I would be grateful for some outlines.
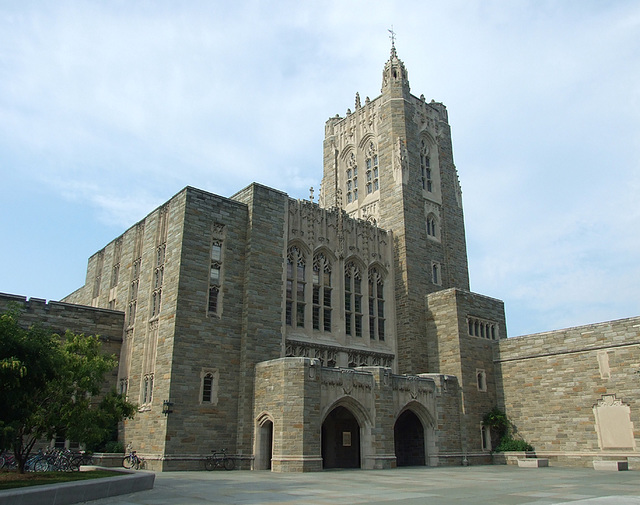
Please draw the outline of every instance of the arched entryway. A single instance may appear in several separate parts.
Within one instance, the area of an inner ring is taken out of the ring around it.
[[[322,425],[322,448],[323,468],[360,468],[361,464],[360,457],[360,426],[356,418],[349,409],[343,406],[338,406],[327,415]]]
[[[269,470],[272,468],[273,446],[273,422],[268,416],[263,416],[258,421],[256,432],[254,470]]]
[[[416,414],[410,410],[405,410],[398,418],[394,426],[394,431],[395,451],[397,466],[422,466],[426,465],[425,444],[425,431],[422,423]]]

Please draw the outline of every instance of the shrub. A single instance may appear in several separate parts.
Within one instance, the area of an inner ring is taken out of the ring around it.
[[[107,442],[104,446],[104,452],[107,453],[124,453],[124,447],[122,443],[117,441],[109,441],[111,442]]]
[[[520,439],[515,439],[508,435],[503,437],[498,445],[495,450],[497,452],[520,451],[532,451],[534,450],[533,446],[524,440]]]
[[[496,407],[483,416],[483,425],[490,428],[492,441],[492,450],[497,452],[516,451],[534,451],[533,447],[523,439],[515,439],[512,434],[516,431],[514,426],[503,411]]]

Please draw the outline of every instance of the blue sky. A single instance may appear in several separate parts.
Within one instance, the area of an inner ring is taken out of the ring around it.
[[[381,1],[107,1],[0,2],[0,291],[57,300],[83,285],[87,258],[188,184],[227,197],[254,181],[283,190],[293,197],[308,198],[310,185],[318,188],[322,172],[322,145],[325,119],[353,107],[356,92],[374,99],[380,92],[382,68],[389,55],[388,27],[394,26],[398,54],[407,66],[413,94],[448,105],[456,163],[462,184],[472,291],[505,300],[509,336],[640,315],[640,1],[487,0]]]

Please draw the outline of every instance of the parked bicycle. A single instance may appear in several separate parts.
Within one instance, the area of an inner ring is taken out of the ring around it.
[[[17,464],[15,459],[14,454],[8,451],[0,453],[0,468],[13,469],[17,468]]]
[[[132,450],[132,445],[128,443],[127,448],[127,454],[124,458],[122,464],[124,468],[129,469],[133,469],[137,470],[144,467],[144,460],[138,456],[136,451]]]
[[[216,468],[223,468],[226,470],[232,470],[235,468],[235,464],[234,459],[228,456],[225,448],[220,451],[212,450],[212,455],[207,457],[205,461],[205,469],[209,471],[213,470]]]

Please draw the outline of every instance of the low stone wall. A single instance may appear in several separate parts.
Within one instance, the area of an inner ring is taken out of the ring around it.
[[[152,489],[155,481],[155,473],[143,471],[132,471],[121,469],[117,470],[111,469],[122,473],[124,475],[51,485],[35,486],[25,488],[4,490],[0,490],[0,505],[26,505],[30,504],[47,505],[67,505],[116,496],[145,490]],[[81,471],[97,469],[101,467],[91,466],[89,467],[81,467]]]

